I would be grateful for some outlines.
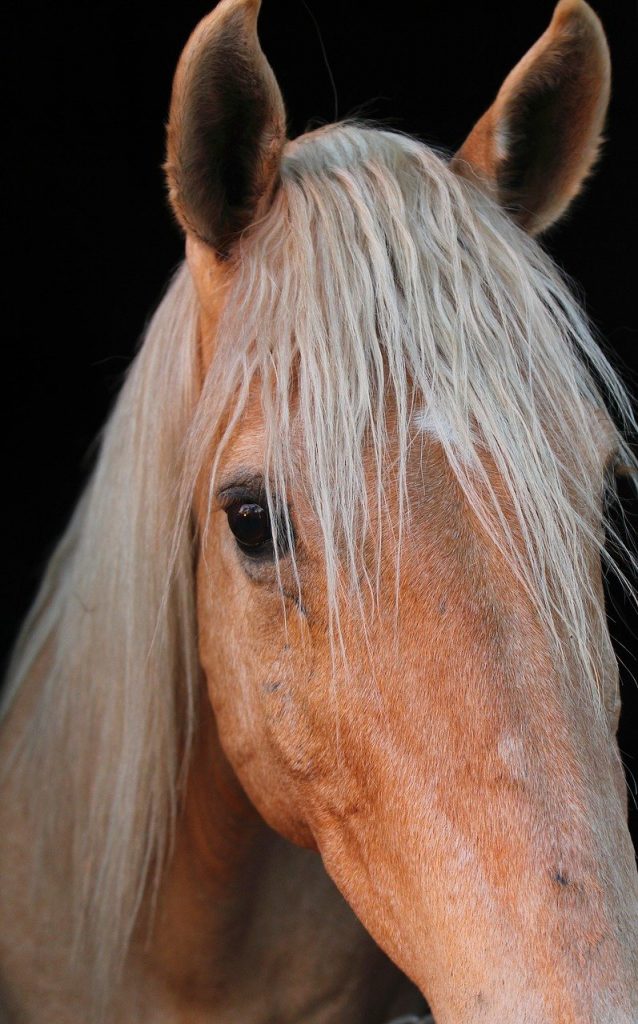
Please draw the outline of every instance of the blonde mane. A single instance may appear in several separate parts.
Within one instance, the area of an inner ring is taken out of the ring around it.
[[[363,444],[377,465],[377,507],[383,508],[389,436],[387,402],[396,410],[392,483],[401,495],[400,533],[407,522],[406,463],[415,414],[438,426],[438,438],[474,513],[505,554],[534,601],[554,647],[576,671],[587,699],[597,699],[600,652],[591,641],[591,608],[596,606],[588,548],[603,548],[599,531],[603,469],[599,451],[608,445],[634,466],[628,447],[604,411],[603,394],[620,422],[635,427],[626,392],[599,347],[562,277],[546,254],[475,187],[453,174],[444,158],[411,138],[354,124],[338,124],[287,144],[280,187],[268,215],[242,238],[236,276],[219,331],[219,345],[201,392],[197,395],[196,304],[187,267],[180,269],[152,322],[106,431],[96,471],[54,558],[15,653],[7,704],[41,660],[46,660],[32,714],[9,770],[18,774],[46,856],[59,835],[72,836],[70,911],[80,956],[92,958],[95,988],[105,998],[126,954],[143,895],[157,882],[169,847],[196,718],[200,676],[196,643],[191,510],[195,480],[210,453],[211,439],[222,435],[209,474],[212,493],[220,457],[244,408],[250,382],[259,379],[267,436],[267,478],[271,501],[286,488],[302,445],[310,498],[323,535],[328,593],[337,622],[341,572],[356,586],[361,577],[360,539],[371,524]],[[486,453],[497,469],[515,514],[517,539],[483,468]],[[289,400],[293,377],[298,401],[293,418]]]

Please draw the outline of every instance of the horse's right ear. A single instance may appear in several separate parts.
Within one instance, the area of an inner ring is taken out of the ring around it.
[[[174,79],[168,127],[166,171],[170,203],[182,227],[223,258],[228,256],[238,235],[266,210],[278,183],[281,153],[285,140],[285,107],[275,77],[260,47],[255,29],[261,0],[224,0],[197,26],[182,53]]]
[[[560,217],[580,188],[596,160],[609,96],[610,84],[610,64],[608,48],[600,21],[585,0],[558,0],[550,26],[507,77],[492,105],[474,127],[450,165],[455,171],[487,188],[523,228],[532,234],[540,233]]]

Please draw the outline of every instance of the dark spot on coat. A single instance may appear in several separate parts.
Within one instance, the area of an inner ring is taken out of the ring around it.
[[[286,598],[291,601],[301,616],[307,619],[307,611],[305,606],[300,597],[299,592],[286,589],[284,592]]]
[[[281,681],[266,681],[262,683],[262,690],[266,693],[274,693],[278,691],[283,685]]]

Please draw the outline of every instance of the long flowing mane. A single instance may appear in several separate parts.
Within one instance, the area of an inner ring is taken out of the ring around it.
[[[42,857],[62,836],[70,836],[71,913],[78,951],[94,954],[96,991],[105,992],[123,961],[144,892],[157,881],[170,841],[196,719],[199,674],[193,584],[194,540],[190,512],[196,479],[217,440],[209,476],[211,493],[221,454],[245,408],[250,383],[259,380],[267,435],[267,479],[273,496],[284,491],[302,444],[311,501],[323,534],[328,592],[337,621],[340,573],[361,588],[361,538],[371,525],[363,446],[374,452],[378,508],[384,507],[390,437],[388,404],[396,411],[392,481],[402,499],[399,532],[411,513],[406,501],[406,460],[415,422],[435,434],[481,526],[496,540],[534,601],[552,642],[577,671],[587,698],[596,699],[599,656],[590,633],[593,598],[588,550],[600,548],[601,436],[632,466],[632,455],[604,410],[606,400],[619,422],[634,426],[628,395],[597,344],[581,311],[551,259],[488,198],[449,170],[446,159],[411,138],[351,123],[330,126],[287,145],[278,192],[268,215],[242,239],[237,272],[220,328],[218,349],[199,395],[194,287],[185,266],[178,272],[152,322],[106,431],[97,468],[54,558],[15,654],[5,716],[25,679],[37,677],[32,709],[9,766],[23,784],[27,811],[37,823]],[[517,525],[514,530],[483,468],[487,455],[500,475]],[[293,383],[297,402],[293,417],[289,400]]]

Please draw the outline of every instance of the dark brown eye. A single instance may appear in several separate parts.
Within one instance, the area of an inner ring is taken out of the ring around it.
[[[243,501],[234,504],[227,509],[228,524],[240,548],[250,555],[271,553],[272,547],[272,534],[269,516],[266,508],[257,502]]]

